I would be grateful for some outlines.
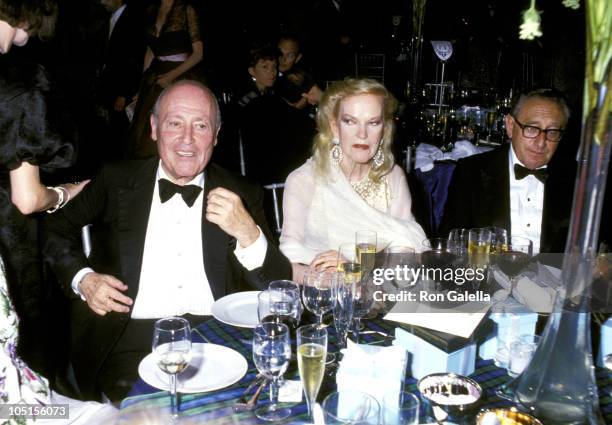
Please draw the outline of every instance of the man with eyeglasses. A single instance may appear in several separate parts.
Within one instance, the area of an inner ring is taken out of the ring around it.
[[[513,236],[523,236],[533,241],[534,253],[545,252],[563,252],[568,229],[575,176],[575,169],[552,159],[563,138],[564,130],[570,114],[566,101],[560,92],[550,89],[538,89],[522,95],[516,103],[511,113],[505,117],[507,135],[511,140],[510,145],[478,155],[460,160],[457,164],[449,189],[445,211],[438,233],[446,236],[451,229],[493,226],[504,228]]]

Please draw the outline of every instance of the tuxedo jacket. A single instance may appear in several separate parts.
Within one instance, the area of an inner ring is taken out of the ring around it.
[[[116,97],[122,96],[129,100],[137,93],[139,84],[142,74],[145,49],[145,41],[143,27],[143,12],[133,4],[128,4],[117,21],[110,38],[108,38],[109,22],[104,26],[106,43],[104,55],[104,61],[101,72],[100,94],[107,104],[112,105]]]
[[[84,396],[97,397],[95,382],[100,368],[125,329],[131,314],[112,312],[104,316],[97,315],[71,290],[71,282],[76,273],[84,267],[91,267],[95,272],[113,275],[127,285],[126,295],[135,301],[138,290],[146,233],[159,160],[153,159],[115,163],[104,166],[93,181],[73,200],[64,208],[46,220],[42,227],[44,237],[43,250],[45,258],[71,298],[71,356],[77,381]],[[231,173],[213,164],[209,164],[205,171],[202,224],[203,263],[214,299],[245,289],[263,289],[270,280],[291,278],[291,265],[274,243],[265,221],[263,207],[263,191],[242,177]],[[236,258],[233,252],[237,241],[205,218],[207,194],[216,187],[223,187],[236,193],[267,238],[268,246],[263,266],[248,272]],[[89,258],[84,257],[80,235],[82,226],[92,222],[92,249]]]
[[[500,227],[511,231],[510,198],[509,145],[491,151],[459,160],[455,169],[448,191],[448,196],[438,234],[444,237],[454,228],[469,228],[493,226]],[[549,175],[545,183],[540,244],[540,253],[563,253],[570,220],[576,166],[558,161],[554,156],[547,167]]]

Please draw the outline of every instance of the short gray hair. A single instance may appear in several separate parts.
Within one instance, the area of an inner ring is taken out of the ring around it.
[[[549,88],[544,89],[536,89],[520,95],[512,110],[512,115],[516,117],[520,112],[525,103],[529,100],[534,99],[541,99],[550,101],[556,104],[560,108],[564,115],[566,125],[570,115],[570,111],[564,94],[558,90]]]
[[[199,88],[209,96],[215,110],[215,129],[218,130],[221,126],[221,113],[219,103],[213,92],[206,86],[200,82],[195,80],[181,80],[174,83],[163,89],[163,90],[158,97],[151,112],[157,122],[160,104],[172,89],[182,86],[191,86]]]

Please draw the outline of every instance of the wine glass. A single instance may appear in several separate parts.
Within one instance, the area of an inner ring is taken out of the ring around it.
[[[415,249],[411,247],[399,245],[390,245],[385,250],[385,268],[395,270],[394,277],[393,279],[398,288],[406,288],[415,284],[415,282],[410,278],[411,274],[405,269],[416,266],[416,258]],[[391,288],[384,288],[387,290],[391,290]]]
[[[468,241],[468,253],[471,264],[476,267],[486,267],[489,263],[489,256],[491,248],[492,236],[490,228],[474,228],[469,230]]]
[[[304,392],[306,399],[310,418],[314,420],[313,415],[313,407],[323,380],[325,369],[327,346],[327,330],[317,325],[306,325],[297,329],[297,344],[298,366],[300,377],[302,381]]]
[[[302,292],[305,308],[316,316],[316,323],[321,327],[324,314],[332,310],[333,306],[333,298],[332,289],[333,273],[326,271],[309,270],[304,276],[303,293]]]
[[[186,319],[178,317],[170,317],[157,320],[154,325],[154,332],[152,348],[158,366],[161,370],[170,375],[171,413],[172,418],[176,419],[178,415],[177,382],[177,374],[184,370],[188,365],[191,359],[191,352],[192,348],[191,337],[191,332],[189,323]]]
[[[448,239],[454,243],[456,250],[459,255],[463,255],[467,254],[468,244],[468,238],[469,230],[462,228],[454,228],[449,233]]]
[[[497,254],[496,263],[499,268],[510,278],[510,291],[511,293],[516,284],[515,280],[518,275],[528,264],[533,254],[533,244],[531,240],[527,238],[518,236],[513,236],[509,239],[509,243]]]
[[[331,393],[324,399],[322,406],[325,415],[326,423],[343,424],[378,425],[380,422],[380,407],[378,401],[370,395],[359,391],[348,391],[344,391]]]
[[[349,272],[337,272],[333,281],[333,298],[334,296],[333,310],[334,326],[336,331],[338,344],[340,349],[346,346],[348,330],[350,329],[353,318],[353,313],[354,301],[353,297],[354,287],[354,274]]]
[[[283,323],[287,325],[290,329],[295,329],[299,323],[300,313],[300,300],[299,292],[297,293],[293,290],[277,290],[269,289],[260,292],[258,295],[258,305],[257,310],[260,323],[268,322]]]
[[[270,404],[261,407],[255,410],[255,415],[260,419],[267,421],[278,421],[284,419],[290,415],[290,409],[282,408],[277,405],[278,401],[278,381],[286,371],[291,357],[291,347],[288,327],[282,323],[265,322],[258,325],[254,328],[253,347],[253,357],[255,365],[260,373],[270,380]]]
[[[291,293],[292,295],[290,297],[292,300],[291,311],[288,315],[292,316],[295,322],[295,327],[297,327],[301,317],[303,311],[303,307],[301,301],[301,291],[299,285],[295,282],[288,280],[275,280],[270,282],[268,288],[269,290],[279,292],[285,294]]]

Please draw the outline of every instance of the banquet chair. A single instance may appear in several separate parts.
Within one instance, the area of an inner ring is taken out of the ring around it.
[[[273,208],[275,224],[275,232],[280,235],[282,228],[282,191],[285,185],[284,183],[274,183],[263,187],[267,190],[270,190],[271,192],[273,203]],[[281,190],[279,195],[279,189]]]
[[[375,79],[384,84],[385,80],[385,53],[355,53],[355,76],[358,78],[370,78]]]

